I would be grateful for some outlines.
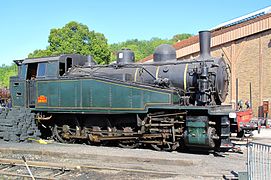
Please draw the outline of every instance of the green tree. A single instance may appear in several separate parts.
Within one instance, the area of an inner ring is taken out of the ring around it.
[[[117,51],[123,48],[128,48],[132,50],[135,54],[135,58],[137,62],[138,61],[150,55],[151,54],[153,54],[155,48],[161,44],[172,44],[173,42],[172,40],[157,38],[153,38],[149,40],[142,40],[134,39],[128,40],[124,42],[116,43],[110,45],[110,49],[112,53],[111,56],[111,61],[113,61],[116,59],[115,55]]]
[[[110,45],[111,57],[110,61],[115,61],[116,59],[116,52],[121,49],[124,48],[128,48],[135,52],[135,57],[136,61],[138,61],[152,54],[153,54],[154,51],[156,47],[162,44],[173,44],[177,42],[188,38],[192,36],[191,34],[183,33],[181,34],[177,34],[172,37],[172,39],[163,39],[155,37],[150,39],[151,40],[143,40],[133,39],[118,43],[115,43]]]
[[[105,64],[109,62],[110,58],[110,53],[108,45],[107,40],[103,34],[94,31],[90,31],[87,26],[77,22],[72,21],[61,28],[57,28],[51,29],[50,34],[48,39],[49,45],[45,50],[36,50],[28,55],[29,58],[47,56],[53,55],[68,54],[70,53],[86,55],[92,55],[96,62],[100,64]]]
[[[9,87],[9,80],[10,76],[15,76],[17,73],[17,66],[14,64],[9,66],[5,65],[0,66],[0,85],[1,89],[3,87]]]
[[[36,50],[28,55],[29,58],[41,57],[48,56],[52,55],[52,52],[48,49],[43,50],[37,49],[39,50]]]
[[[179,41],[181,41],[185,39],[187,39],[192,36],[192,34],[184,33],[180,34],[177,34],[172,37],[172,41],[175,43]]]

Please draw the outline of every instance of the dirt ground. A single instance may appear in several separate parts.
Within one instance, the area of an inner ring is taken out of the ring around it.
[[[106,170],[94,170],[93,172],[85,174],[80,174],[75,177],[69,177],[72,179],[129,179],[211,179],[225,179],[225,176],[231,176],[239,172],[246,171],[246,160],[247,156],[246,151],[246,141],[234,141],[242,151],[242,153],[227,152],[222,154],[206,153],[199,153],[164,152],[160,152],[148,149],[124,149],[116,147],[101,147],[79,144],[62,144],[53,142],[49,144],[40,144],[35,142],[29,143],[12,143],[1,141],[0,144],[0,158],[13,158],[20,159],[23,155],[30,161],[39,161],[58,162],[82,165],[86,165],[107,168]],[[255,132],[252,141],[267,144],[271,144],[271,129],[263,129],[259,135]],[[122,169],[131,169],[134,171],[126,171]],[[107,170],[109,168],[116,168],[116,170]],[[159,172],[158,174],[151,172]]]
[[[259,134],[257,131],[254,131],[253,134],[253,141],[259,143],[267,144],[271,145],[271,129],[266,129],[262,128]]]

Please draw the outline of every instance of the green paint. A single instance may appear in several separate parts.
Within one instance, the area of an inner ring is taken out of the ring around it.
[[[206,142],[207,138],[207,134],[206,133],[205,128],[195,127],[191,128],[188,128],[188,132],[189,132],[188,138],[189,144],[196,144],[207,145]]]
[[[172,98],[172,91],[167,91],[165,92],[158,88],[149,88],[109,82],[100,80],[90,79],[82,79],[80,80],[69,80],[47,81],[41,81],[37,82],[37,97],[43,95],[47,97],[48,101],[47,103],[40,103],[36,104],[37,109],[41,108],[60,109],[69,109],[69,111],[73,111],[77,110],[84,111],[89,111],[96,110],[97,112],[102,111],[108,110],[113,111],[131,111],[129,112],[138,111],[146,111],[148,107],[154,106],[158,106],[173,105]]]
[[[204,117],[203,119],[199,118],[195,118],[194,120],[187,120],[186,124],[187,128],[187,136],[188,142],[189,144],[198,145],[207,145],[208,147],[208,138],[207,133],[208,125],[208,121],[204,120]]]
[[[206,123],[204,122],[187,122],[187,126],[190,127],[201,127],[205,128],[206,127]]]
[[[26,96],[25,87],[26,85],[25,81],[12,81],[10,85],[11,94],[12,102],[13,107],[24,107],[26,102]]]

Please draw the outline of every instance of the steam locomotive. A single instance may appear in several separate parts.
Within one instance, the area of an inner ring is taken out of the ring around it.
[[[231,106],[221,105],[227,96],[229,81],[228,67],[223,57],[215,58],[210,55],[210,45],[211,35],[209,31],[201,31],[199,35],[200,43],[200,57],[177,62],[175,49],[169,45],[161,45],[156,48],[153,57],[153,62],[141,64],[134,62],[134,53],[128,49],[123,49],[117,52],[117,62],[109,65],[97,65],[91,56],[87,56],[72,54],[32,59],[15,60],[19,70],[17,76],[10,78],[10,88],[14,114],[17,108],[21,113],[26,113],[25,117],[31,117],[27,126],[22,125],[21,121],[28,118],[15,119],[10,129],[17,129],[12,132],[5,130],[5,140],[23,141],[32,136],[51,137],[61,142],[68,142],[83,141],[92,144],[100,144],[115,143],[122,147],[133,148],[140,146],[150,146],[157,150],[174,150],[180,147],[189,148],[214,149],[218,150],[231,148],[230,136]]]

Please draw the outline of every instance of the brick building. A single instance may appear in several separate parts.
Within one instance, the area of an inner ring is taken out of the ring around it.
[[[237,77],[239,80],[239,100],[249,100],[249,84],[251,81],[252,87],[252,103],[254,115],[257,115],[258,106],[262,105],[263,100],[269,100],[269,111],[270,113],[271,91],[271,12],[262,13],[251,18],[247,18],[241,21],[220,27],[211,30],[212,35],[211,44],[211,54],[216,57],[223,56],[231,68],[229,95],[228,95],[225,103],[229,103],[235,106],[236,94],[236,87],[235,83]],[[177,57],[179,60],[191,58],[198,56],[199,50],[198,36],[194,36],[190,38],[179,42],[174,45],[176,49]],[[152,56],[149,56],[142,61],[152,61]],[[271,10],[270,6],[268,10]]]

